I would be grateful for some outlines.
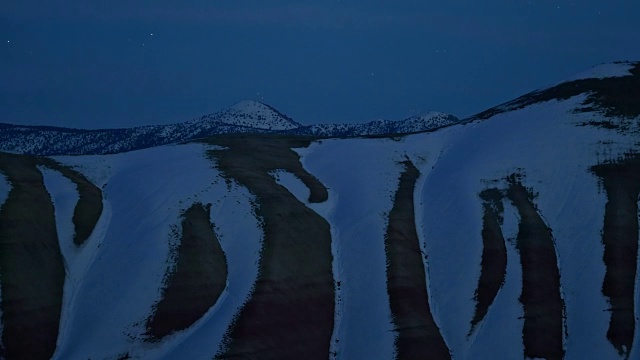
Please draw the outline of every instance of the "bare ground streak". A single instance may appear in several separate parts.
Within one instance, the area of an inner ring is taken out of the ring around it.
[[[65,275],[63,259],[59,248],[53,204],[43,182],[43,177],[33,157],[0,153],[0,171],[5,174],[11,184],[12,188],[5,203],[0,210],[0,266],[2,301],[2,319],[3,327],[1,357],[9,359],[49,359],[55,350],[60,316]]]
[[[500,226],[502,222],[502,216],[504,209],[502,202],[504,195],[500,190],[493,188],[485,190],[480,193],[480,197],[483,201],[483,227],[482,231],[483,247],[481,262],[481,272],[475,298],[477,302],[474,316],[471,323],[470,334],[476,325],[482,321],[486,315],[489,307],[495,299],[500,289],[504,283],[506,274],[507,258],[505,241]]]
[[[251,297],[240,311],[227,333],[224,347],[215,357],[225,359],[233,358],[256,359],[328,359],[334,320],[334,282],[333,278],[330,228],[326,220],[297,200],[287,189],[276,183],[270,172],[274,170],[283,169],[291,172],[303,181],[311,190],[310,202],[321,202],[327,200],[327,190],[318,180],[303,169],[299,161],[299,157],[290,147],[307,147],[309,140],[296,137],[248,135],[214,136],[207,141],[227,148],[223,150],[213,150],[208,153],[224,176],[245,186],[255,195],[258,201],[256,214],[263,219],[264,241],[255,289]]]
[[[49,158],[38,157],[37,161],[39,165],[43,165],[61,173],[65,177],[75,184],[79,195],[79,199],[75,207],[72,220],[74,224],[75,233],[74,234],[74,245],[81,246],[87,240],[93,231],[102,213],[103,207],[101,189],[93,184],[82,174]]]
[[[160,339],[173,332],[188,328],[204,315],[216,302],[225,288],[228,274],[226,259],[225,255],[215,234],[210,219],[210,206],[204,206],[200,203],[195,203],[183,213],[182,218],[181,240],[177,248],[177,257],[175,268],[167,276],[162,298],[155,306],[154,312],[147,322],[147,330],[152,340]]]
[[[402,163],[405,167],[405,171],[401,175],[398,189],[395,196],[393,207],[389,214],[389,221],[385,241],[385,248],[387,256],[387,288],[393,320],[397,334],[395,345],[398,359],[451,359],[450,352],[431,313],[426,284],[426,276],[415,223],[414,198],[415,185],[420,173],[409,159]]]
[[[601,178],[606,191],[608,200],[605,207],[605,214],[603,231],[604,257],[606,272],[602,289],[603,294],[609,299],[611,316],[607,337],[621,355],[629,355],[632,346],[636,328],[634,299],[635,281],[637,274],[637,263],[639,235],[638,220],[638,204],[640,192],[640,154],[633,154],[617,162],[598,165],[593,167],[592,171]]]
[[[523,285],[520,300],[524,308],[524,323],[523,332],[524,350],[526,358],[562,359],[564,355],[563,340],[564,304],[560,293],[560,277],[554,243],[551,231],[546,225],[532,202],[533,196],[521,183],[518,175],[512,175],[507,178],[509,184],[507,195],[520,214],[520,220],[517,238],[517,248],[519,252],[522,267]]]

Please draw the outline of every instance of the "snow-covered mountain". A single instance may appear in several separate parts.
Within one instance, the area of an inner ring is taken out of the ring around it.
[[[0,297],[1,301],[0,356],[8,358],[99,359],[205,359],[220,358],[317,359],[640,359],[640,280],[638,268],[640,177],[640,63],[619,63],[593,77],[576,79],[534,92],[450,126],[433,131],[394,137],[323,139],[278,134],[225,134],[193,142],[109,155],[40,157],[0,153]]]
[[[158,125],[119,129],[89,130],[0,124],[0,150],[17,153],[43,155],[55,155],[66,154],[70,155],[105,154],[116,153],[187,141],[216,134],[237,133],[264,133],[288,130],[300,126],[288,117],[269,106],[255,101],[244,101],[217,113],[182,123],[166,125]]]
[[[290,118],[267,105],[256,101],[246,100],[238,103],[228,109],[208,117],[202,120],[224,123],[226,124],[273,131],[294,129],[302,126]]]
[[[370,135],[403,134],[431,130],[456,122],[458,119],[450,115],[439,113],[429,113],[400,121],[377,121],[365,124],[344,124],[303,126],[270,106],[256,101],[244,100],[225,110],[182,123],[119,129],[89,130],[34,126],[23,126],[0,123],[0,151],[34,155],[84,155],[117,153],[188,141],[218,134],[241,133],[275,133],[305,135],[321,137],[353,137]]]
[[[431,131],[442,127],[454,124],[460,121],[455,116],[438,112],[427,112],[427,113],[416,115],[401,121],[379,120],[361,124],[319,124],[301,127],[288,131],[289,134],[330,137],[347,137],[370,136],[405,134],[427,131]]]

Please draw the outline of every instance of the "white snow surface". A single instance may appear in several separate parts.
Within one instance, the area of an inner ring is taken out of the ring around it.
[[[629,62],[616,62],[614,63],[607,63],[601,64],[586,70],[568,78],[562,82],[567,82],[571,81],[589,79],[599,79],[615,77],[621,77],[633,75],[629,72],[634,66],[634,64]]]
[[[428,289],[434,317],[454,358],[491,358],[499,343],[501,352],[521,359],[524,349],[521,341],[522,307],[518,300],[522,279],[519,258],[513,243],[508,244],[508,272],[506,281],[485,319],[471,336],[467,336],[475,306],[473,299],[479,278],[482,247],[482,209],[478,194],[491,185],[490,181],[503,179],[514,172],[524,175],[523,184],[538,194],[535,201],[544,220],[553,232],[561,275],[562,295],[566,305],[566,359],[618,359],[618,354],[606,338],[609,318],[608,303],[600,291],[605,272],[601,239],[606,195],[589,169],[601,161],[615,159],[636,146],[637,139],[612,131],[576,125],[597,115],[571,112],[585,99],[581,96],[563,102],[553,101],[496,116],[489,120],[461,126],[454,126],[432,133],[410,136],[399,142],[387,140],[339,140],[325,141],[300,150],[304,167],[332,190],[334,208],[328,219],[337,232],[335,239],[340,275],[343,280],[342,299],[344,311],[336,331],[339,340],[338,358],[389,359],[392,351],[391,337],[380,329],[389,330],[384,272],[374,269],[384,261],[383,246],[385,219],[400,170],[396,163],[406,155],[415,160],[417,153],[424,157],[416,192],[416,222],[427,257]],[[514,240],[517,226],[515,209],[506,203],[504,235]]]
[[[54,358],[114,358],[126,354],[136,358],[172,358],[209,359],[214,356],[234,315],[250,293],[257,274],[257,265],[262,234],[252,208],[253,199],[246,189],[225,182],[205,156],[206,145],[193,144],[189,145],[162,147],[124,154],[105,156],[105,166],[110,168],[110,175],[104,186],[105,210],[88,244],[75,251],[78,258],[87,251],[96,253],[81,269],[71,265],[69,278],[78,280],[72,290],[65,286],[65,299],[58,346]],[[169,247],[176,239],[167,241],[172,230],[180,227],[180,213],[196,202],[212,204],[211,219],[215,226],[228,262],[229,272],[228,285],[215,305],[192,328],[172,334],[158,343],[143,342],[145,323],[151,312],[152,307],[159,299],[163,279],[169,265]],[[56,201],[56,214],[61,218],[69,215],[69,207],[65,205],[63,194],[70,192],[70,187],[54,174],[47,173],[47,187]],[[66,220],[57,219],[57,224],[62,224],[61,245],[68,238],[65,232]],[[97,244],[95,250],[89,250],[90,244]],[[65,259],[69,259],[69,251],[65,251]]]
[[[230,125],[234,125],[259,129],[274,130],[287,130],[294,129],[300,126],[299,124],[281,114],[271,107],[265,104],[251,100],[244,100],[229,108],[218,113],[213,118],[216,120]]]
[[[334,273],[341,283],[339,306],[341,315],[334,329],[332,344],[338,359],[391,359],[394,355],[394,336],[386,287],[386,258],[384,248],[384,235],[386,231],[387,215],[392,206],[392,198],[401,168],[387,159],[394,155],[391,141],[378,141],[354,140],[354,142],[328,141],[298,151],[303,157],[303,166],[318,178],[330,191],[332,208],[324,214],[332,227],[333,239]]]
[[[480,181],[500,179],[516,171],[525,175],[523,184],[539,194],[535,201],[543,217],[552,230],[555,239],[565,302],[569,338],[567,342],[567,359],[599,358],[604,359],[617,358],[613,348],[605,338],[608,323],[607,304],[600,291],[605,269],[602,260],[601,234],[605,196],[598,188],[597,179],[589,171],[590,166],[598,164],[597,148],[599,142],[613,141],[608,149],[613,159],[633,146],[634,138],[590,127],[578,127],[574,124],[588,115],[570,113],[584,99],[577,97],[565,102],[551,102],[496,116],[488,121],[474,123],[462,128],[439,161],[425,185],[424,201],[427,205],[423,221],[426,230],[427,252],[429,259],[431,288],[437,304],[437,311],[441,320],[442,329],[454,356],[461,358],[467,357],[468,324],[473,314],[473,292],[477,284],[477,273],[481,251],[481,209],[477,194],[487,185]],[[495,329],[483,324],[481,330],[492,334],[501,330],[499,324]],[[511,343],[502,346],[522,346]]]
[[[507,199],[502,228],[507,243],[507,276],[484,320],[469,334],[475,308],[474,295],[480,275],[482,247],[482,204],[478,193],[490,187],[505,188],[505,177],[513,173],[523,174],[522,183],[536,194],[534,201],[546,224],[552,229],[561,277],[562,294],[566,307],[566,359],[620,359],[606,337],[610,313],[601,289],[605,271],[601,238],[606,194],[589,168],[601,162],[614,159],[638,146],[636,137],[605,129],[579,125],[602,115],[572,112],[585,98],[579,95],[566,101],[551,101],[496,115],[488,120],[450,126],[440,130],[396,139],[353,139],[316,141],[307,148],[297,149],[304,167],[328,188],[329,200],[319,204],[308,204],[309,189],[290,172],[273,171],[276,181],[328,221],[331,227],[334,277],[340,284],[336,293],[335,323],[331,346],[338,359],[393,359],[395,337],[386,285],[385,232],[403,162],[408,157],[421,172],[414,194],[416,224],[427,277],[426,285],[433,316],[454,359],[524,358],[522,339],[523,309],[519,300],[522,284],[522,269],[515,245],[520,215]],[[70,217],[77,194],[73,185],[59,174],[45,169],[45,184],[54,201],[58,231],[68,274],[56,359],[77,358],[116,358],[123,354],[146,359],[211,359],[218,350],[230,322],[251,293],[256,278],[262,231],[253,209],[254,197],[242,186],[227,184],[205,155],[206,144],[190,144],[155,148],[116,155],[84,157],[60,157],[56,160],[75,167],[103,189],[105,209],[88,243],[79,248],[73,247]],[[212,203],[211,217],[229,265],[229,282],[219,301],[193,326],[155,343],[144,342],[144,325],[159,297],[170,258],[171,231],[180,225],[180,214],[195,202]],[[638,330],[630,358],[640,358],[640,334]],[[9,187],[0,176],[0,197]],[[636,309],[640,309],[640,292],[636,289]]]
[[[416,137],[405,141],[356,139],[348,141],[328,140],[314,144],[308,148],[296,150],[302,157],[303,166],[329,188],[330,197],[327,205],[317,204],[318,212],[328,220],[332,228],[334,260],[334,275],[340,283],[338,309],[332,345],[338,359],[364,358],[369,359],[390,359],[394,357],[394,334],[386,285],[386,261],[384,242],[388,221],[388,214],[392,207],[400,175],[404,169],[400,162],[410,157],[422,171],[426,171],[427,159],[438,154],[431,151],[440,144],[436,142],[425,144]]]
[[[301,180],[294,174],[290,172],[283,170],[276,170],[270,174],[275,178],[276,182],[284,187],[301,202],[310,207],[308,200],[311,192]]]

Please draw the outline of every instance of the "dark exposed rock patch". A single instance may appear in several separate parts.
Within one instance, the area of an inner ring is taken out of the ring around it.
[[[526,358],[562,359],[564,355],[563,340],[564,304],[560,292],[560,276],[553,238],[550,230],[544,222],[533,203],[533,194],[523,186],[517,175],[510,175],[508,181],[507,196],[517,209],[520,215],[520,220],[517,238],[517,248],[520,255],[523,277],[523,287],[520,300],[524,308],[524,325],[523,332],[524,350]]]
[[[391,311],[397,335],[395,345],[398,359],[416,359],[420,358],[439,359],[451,359],[450,352],[431,313],[426,283],[426,276],[418,236],[416,230],[413,196],[416,182],[420,174],[418,170],[409,159],[403,162],[405,170],[400,177],[399,187],[395,195],[394,204],[389,214],[389,221],[385,241],[385,248],[387,256],[387,289],[389,296]]]
[[[606,272],[601,292],[609,299],[611,316],[607,337],[621,355],[629,355],[632,346],[636,328],[634,293],[637,273],[637,263],[639,235],[638,222],[638,203],[640,192],[640,154],[630,154],[625,158],[618,161],[595,166],[591,169],[602,181],[608,200],[605,207],[605,214],[602,239],[604,246],[604,261],[606,268]]]
[[[63,259],[59,248],[53,204],[43,182],[43,176],[36,166],[38,161],[31,157],[0,153],[0,170],[8,179],[12,187],[7,199],[0,211],[0,268],[2,296],[2,321],[4,328],[2,336],[3,350],[1,355],[9,359],[49,359],[55,351],[61,310],[65,273]]]
[[[226,286],[228,272],[226,258],[210,222],[210,205],[204,206],[197,202],[184,212],[182,219],[181,241],[177,247],[175,268],[166,276],[166,285],[161,299],[157,304],[152,315],[147,322],[147,331],[151,339],[160,339],[176,331],[183,330],[191,326],[207,312],[216,302]]]
[[[305,183],[311,192],[310,202],[322,202],[328,197],[326,188],[314,177],[303,169],[299,161],[299,156],[290,148],[308,146],[309,139],[281,136],[273,137],[235,135],[214,137],[207,140],[212,144],[223,146],[228,149],[210,151],[211,158],[227,178],[247,187],[257,198],[257,215],[263,219],[264,239],[258,277],[251,298],[245,303],[227,333],[224,348],[217,354],[217,358],[278,359],[328,359],[333,326],[335,299],[332,268],[330,225],[320,216],[296,199],[287,189],[276,183],[270,172],[277,170],[290,171]]]
[[[506,246],[501,227],[504,208],[502,203],[504,195],[500,190],[493,188],[485,190],[480,193],[480,197],[483,201],[483,227],[482,232],[483,248],[481,262],[481,272],[475,297],[476,303],[475,313],[471,323],[472,327],[470,333],[475,326],[483,320],[487,313],[489,307],[495,299],[500,289],[504,283],[506,274],[507,259]]]

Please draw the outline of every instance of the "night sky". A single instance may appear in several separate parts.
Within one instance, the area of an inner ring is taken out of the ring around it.
[[[267,1],[263,0],[206,1],[202,0],[166,1],[19,0],[0,3],[0,122],[91,128],[120,127],[179,122],[222,109],[246,98],[268,103],[301,123],[362,122],[382,118],[398,120],[430,109],[464,117],[562,79],[599,63],[620,60],[640,60],[640,0],[593,1],[461,0],[438,1],[410,0]]]

